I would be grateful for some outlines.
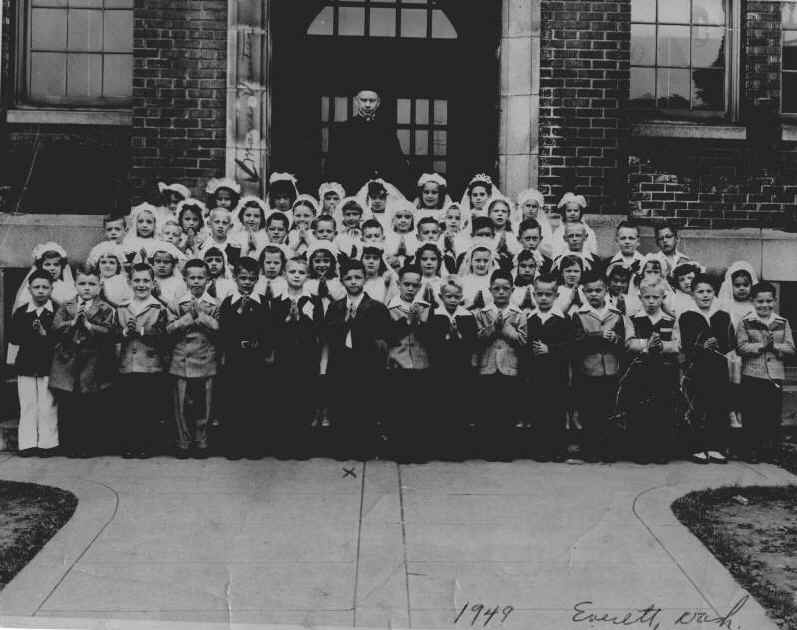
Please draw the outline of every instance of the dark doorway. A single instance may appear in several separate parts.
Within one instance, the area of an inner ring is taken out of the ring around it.
[[[498,110],[498,46],[500,35],[500,0],[328,0],[321,2],[277,0],[272,8],[272,168],[296,172],[303,190],[313,191],[322,178],[330,126],[352,116],[352,98],[357,90],[377,82],[382,90],[382,115],[392,120],[414,177],[425,171],[437,170],[446,176],[455,192],[459,192],[465,179],[478,170],[496,174]]]

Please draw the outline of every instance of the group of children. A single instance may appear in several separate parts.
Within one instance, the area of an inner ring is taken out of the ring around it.
[[[578,435],[581,460],[610,461],[626,456],[641,463],[664,462],[685,452],[697,463],[727,462],[730,429],[742,428],[749,461],[772,456],[779,424],[784,360],[795,353],[789,322],[775,313],[775,286],[759,281],[749,263],[731,265],[721,286],[678,249],[678,229],[669,223],[656,226],[657,253],[640,254],[638,227],[625,221],[616,230],[617,253],[608,260],[599,259],[595,234],[582,219],[587,200],[568,192],[555,208],[546,208],[538,190],[523,191],[514,204],[482,173],[471,179],[460,202],[452,202],[442,175],[423,174],[413,202],[384,180],[369,181],[350,198],[336,182],[321,185],[316,198],[298,192],[295,177],[279,172],[270,177],[268,199],[240,195],[239,185],[227,179],[209,181],[205,204],[179,184],[160,184],[161,205],[136,205],[128,217],[106,217],[106,240],[93,248],[85,264],[70,268],[66,252],[55,242],[36,246],[33,267],[18,294],[9,331],[8,362],[16,365],[20,404],[19,453],[49,455],[59,446],[72,457],[118,452],[125,457],[146,457],[164,448],[164,430],[172,433],[177,457],[207,457],[210,448],[230,458],[327,454],[342,457],[392,456],[401,460],[440,457],[526,457],[563,461]]]

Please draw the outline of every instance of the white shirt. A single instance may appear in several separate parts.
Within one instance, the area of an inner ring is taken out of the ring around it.
[[[150,295],[142,301],[134,297],[128,305],[128,308],[134,316],[137,316],[152,305],[161,306],[161,303],[154,296]]]
[[[547,311],[542,311],[538,309],[536,313],[540,320],[543,324],[546,322],[557,313],[553,307]]]
[[[244,297],[236,287],[230,294],[230,301],[231,305],[233,305],[240,301]],[[259,304],[261,303],[261,299],[259,294],[253,292],[246,297],[253,300]]]
[[[36,314],[37,318],[41,316],[44,310],[48,310],[50,313],[54,313],[54,309],[52,301],[48,299],[48,301],[43,305],[39,307],[35,306],[32,301],[28,303],[27,307],[26,312],[30,313],[33,312]]]

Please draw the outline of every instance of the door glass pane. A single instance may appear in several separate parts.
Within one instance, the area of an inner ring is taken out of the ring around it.
[[[677,69],[673,70],[665,69],[659,69],[657,72],[657,82],[658,104],[659,107],[678,109],[689,109],[690,104],[691,84],[690,71],[687,69]]]
[[[641,24],[631,24],[631,48],[630,57],[632,65],[643,65],[652,66],[655,62],[655,25]]]
[[[68,20],[68,49],[74,51],[98,51],[102,50],[103,40],[103,12],[95,10],[70,10]]]
[[[690,44],[690,28],[687,26],[675,26],[666,25],[659,26],[658,45],[658,66],[689,66]]]
[[[30,96],[36,99],[51,97],[63,97],[66,92],[66,54],[58,53],[43,53],[33,52],[30,57],[31,65]]]
[[[69,54],[67,60],[67,96],[76,97],[96,98],[102,96],[102,55],[96,54]]]
[[[693,85],[693,109],[718,110],[724,110],[725,92],[725,75],[724,70],[719,69],[698,69],[692,71]]]
[[[782,74],[782,111],[785,113],[797,113],[797,73],[788,72]]]
[[[32,49],[48,49],[52,50],[65,49],[67,40],[67,11],[56,9],[32,9],[31,14],[31,31]]]
[[[322,9],[316,17],[308,29],[307,33],[310,35],[333,35],[333,9],[330,5]]]
[[[323,127],[321,130],[321,144],[323,153],[328,153],[329,149],[329,128]]]
[[[328,96],[321,96],[321,121],[325,123],[329,121],[329,114],[330,100]]]
[[[631,9],[631,18],[632,22],[655,22],[656,18],[656,0],[632,0]]]
[[[104,17],[104,41],[103,50],[113,52],[126,52],[132,50],[133,42],[133,16],[132,11],[106,11]]]
[[[433,164],[434,171],[445,175],[447,171],[447,162],[443,160],[436,160]]]
[[[345,97],[335,97],[335,105],[334,120],[337,122],[345,121],[348,117],[348,99]]]
[[[433,121],[435,125],[447,125],[447,100],[434,100],[434,117]]]
[[[447,153],[447,131],[441,131],[437,130],[433,132],[433,154],[436,156],[445,156]]]
[[[392,8],[370,8],[370,36],[377,36],[395,37],[396,33],[396,10]]]
[[[398,129],[397,132],[397,136],[403,152],[405,155],[409,155],[410,151],[410,129]]]
[[[721,27],[694,27],[693,32],[692,66],[697,67],[724,67],[724,57],[725,53],[723,44],[725,36],[725,28]]]
[[[401,9],[401,36],[407,38],[425,38],[427,35],[427,14],[426,10],[410,9]]]
[[[432,37],[439,39],[456,39],[457,35],[455,28],[449,19],[442,10],[436,9],[432,11]]]
[[[429,101],[426,99],[416,99],[415,104],[416,108],[415,115],[415,123],[419,125],[428,125],[429,121]]]
[[[635,106],[652,107],[655,101],[655,69],[651,68],[635,68],[631,68],[630,83],[630,99]]]
[[[785,28],[797,28],[797,3],[781,3],[782,23]]]
[[[126,8],[128,9],[132,9],[134,4],[134,0],[105,0],[104,8],[111,9],[122,9]]]
[[[69,0],[69,4],[70,8],[97,8],[101,9],[103,6],[103,0]]]
[[[397,124],[410,124],[410,118],[411,104],[410,99],[399,98],[401,99],[397,99]]]
[[[32,0],[32,7],[51,7],[66,8],[68,5],[68,0]]]
[[[783,53],[782,60],[783,68],[789,70],[797,69],[797,31],[783,31]]]
[[[693,24],[718,25],[725,25],[726,21],[724,4],[726,0],[693,0],[692,17]]]
[[[365,9],[358,7],[340,7],[338,10],[338,31],[340,35],[346,35],[353,36],[364,35],[365,13]]]
[[[133,56],[128,54],[123,55],[119,54],[104,55],[103,76],[103,96],[120,98],[132,96],[132,84]]]
[[[658,21],[661,23],[669,23],[688,24],[690,21],[690,0],[658,0]]]
[[[415,155],[428,155],[429,151],[429,135],[428,131],[424,130],[415,130]]]

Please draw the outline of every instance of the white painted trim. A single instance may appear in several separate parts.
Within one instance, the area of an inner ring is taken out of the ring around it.
[[[119,126],[131,126],[133,117],[131,110],[74,110],[58,109],[20,108],[7,111],[7,123],[14,124],[53,124],[76,125]]]
[[[740,125],[724,125],[702,124],[691,122],[687,123],[677,122],[642,122],[632,125],[632,135],[643,137],[685,138],[702,139],[743,140],[747,139],[747,128]]]
[[[791,124],[782,124],[782,140],[790,142],[797,142],[797,125]]]

